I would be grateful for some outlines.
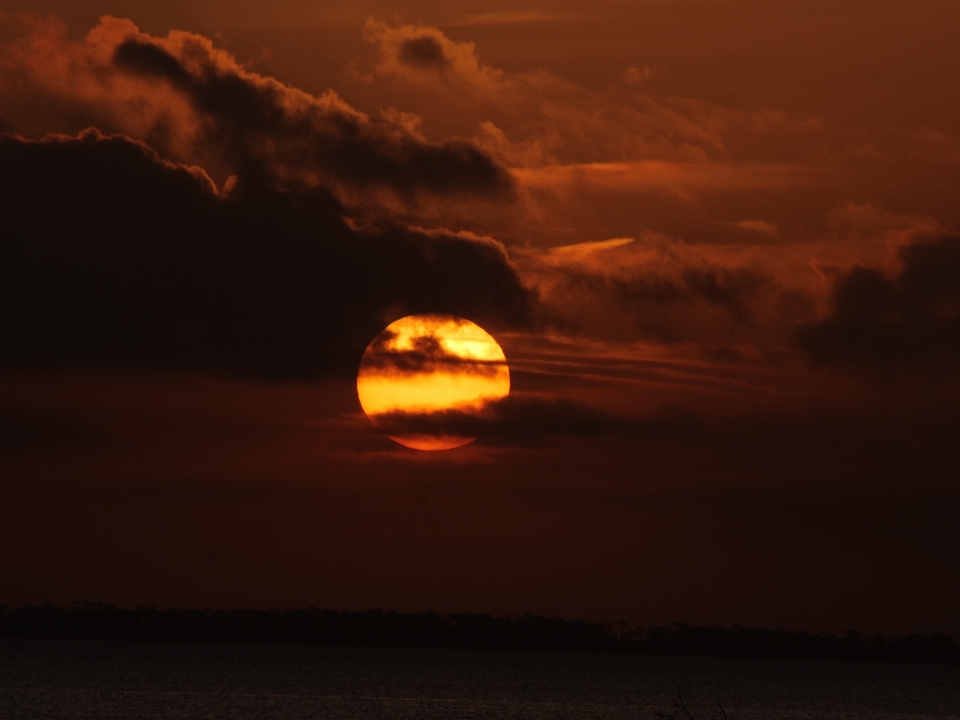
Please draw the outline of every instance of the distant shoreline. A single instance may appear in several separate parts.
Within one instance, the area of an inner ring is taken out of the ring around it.
[[[654,655],[960,664],[960,642],[940,633],[910,635],[896,638],[864,637],[853,631],[844,636],[741,627],[691,627],[681,623],[663,627],[629,628],[624,625],[552,618],[526,614],[514,617],[494,617],[484,614],[420,612],[412,613],[376,610],[357,612],[313,608],[261,610],[158,609],[150,608],[123,609],[101,604],[77,603],[65,606],[49,605],[10,607],[0,604],[0,639],[71,639],[387,647],[587,652]]]

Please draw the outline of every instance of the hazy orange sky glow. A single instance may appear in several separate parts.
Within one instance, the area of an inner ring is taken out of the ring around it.
[[[3,454],[0,469],[0,603],[68,601],[231,607],[311,606],[541,614],[632,622],[759,625],[816,631],[946,632],[960,638],[960,226],[960,3],[944,0],[655,0],[548,3],[64,0],[5,0],[0,11],[0,212]],[[390,322],[428,312],[467,318],[491,334],[506,354],[510,395],[479,415],[408,418],[402,432],[478,438],[457,450],[417,454],[372,428],[358,401],[356,378],[364,350]]]

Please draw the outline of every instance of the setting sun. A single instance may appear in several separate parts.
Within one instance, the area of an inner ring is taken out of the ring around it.
[[[493,337],[472,322],[449,315],[417,315],[406,317],[391,324],[370,344],[365,352],[358,371],[357,386],[361,407],[374,424],[388,431],[392,440],[411,448],[425,450],[451,449],[471,442],[475,437],[438,430],[430,432],[420,430],[402,431],[406,421],[423,418],[436,420],[450,413],[465,415],[478,414],[489,403],[507,396],[510,389],[510,377],[504,353]]]

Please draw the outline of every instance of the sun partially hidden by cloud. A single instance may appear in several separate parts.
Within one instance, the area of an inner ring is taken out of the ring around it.
[[[462,446],[472,441],[475,437],[456,435],[394,432],[402,423],[403,416],[423,416],[438,413],[481,414],[488,404],[508,396],[510,388],[510,377],[504,353],[493,337],[472,322],[449,315],[416,315],[406,317],[391,324],[368,346],[358,370],[357,387],[362,408],[376,426],[392,430],[390,435],[396,442],[411,448],[425,450],[444,450]]]

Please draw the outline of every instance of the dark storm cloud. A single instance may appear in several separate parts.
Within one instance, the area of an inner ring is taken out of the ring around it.
[[[361,232],[344,222],[338,201],[322,188],[300,194],[260,191],[222,198],[202,170],[163,162],[146,145],[90,131],[77,138],[51,137],[39,142],[0,136],[0,253],[2,257],[2,361],[5,366],[128,366],[217,371],[269,377],[310,377],[326,371],[354,372],[366,344],[392,319],[410,313],[449,313],[496,325],[523,323],[531,301],[499,244],[442,233],[424,233],[389,224]]]
[[[507,364],[502,361],[489,361],[461,356],[448,351],[436,335],[425,335],[412,338],[412,348],[399,349],[389,346],[397,335],[386,330],[371,343],[364,355],[361,367],[366,371],[374,371],[378,374],[399,375],[448,371],[481,375],[496,375],[500,369]]]
[[[423,191],[441,195],[468,193],[494,197],[508,197],[514,189],[509,174],[486,154],[470,143],[455,140],[432,144],[401,124],[372,120],[337,99],[309,97],[278,82],[252,75],[218,57],[206,43],[189,43],[180,51],[181,59],[152,41],[129,37],[115,48],[113,66],[127,74],[152,79],[162,79],[188,98],[195,112],[203,119],[205,141],[220,149],[230,169],[239,174],[241,183],[267,182],[284,184],[316,173],[330,182],[365,188],[377,186],[407,197]],[[420,41],[437,44],[429,38],[422,38],[412,44],[411,55],[420,64],[444,59],[439,45],[432,51]]]
[[[836,284],[833,294],[833,313],[825,319],[803,325],[799,331],[799,343],[814,364],[893,375],[912,372],[955,373],[960,369],[960,235],[945,234],[932,242],[919,242],[903,247],[899,254],[903,265],[899,276],[891,280],[875,269],[857,267]]]
[[[480,437],[495,444],[508,444],[533,442],[543,438],[615,436],[640,439],[665,439],[690,438],[704,432],[699,418],[687,409],[679,407],[664,407],[652,414],[641,418],[622,417],[570,400],[517,393],[513,393],[505,398],[489,402],[478,412],[452,410],[423,413],[392,412],[375,415],[373,420],[377,427],[392,435],[443,435]]]

